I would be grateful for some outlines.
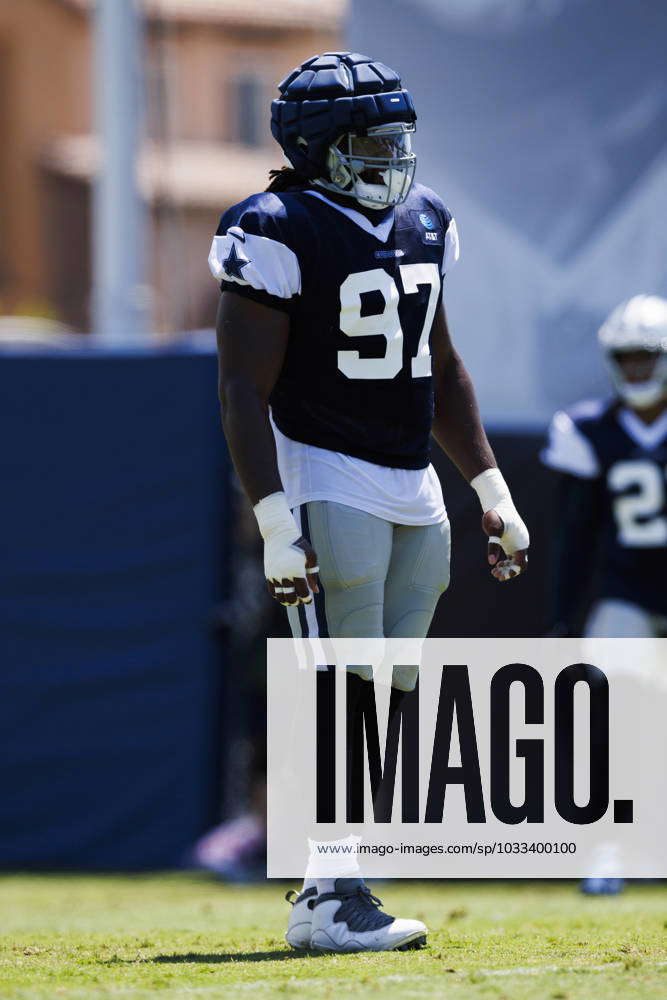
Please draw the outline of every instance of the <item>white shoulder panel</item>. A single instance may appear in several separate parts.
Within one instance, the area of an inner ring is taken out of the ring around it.
[[[550,426],[548,444],[541,454],[542,461],[551,468],[585,478],[596,478],[600,473],[599,462],[592,444],[579,429],[567,413],[560,411],[555,414]]]
[[[443,275],[449,272],[453,266],[458,261],[460,254],[460,249],[458,232],[455,219],[452,218],[446,233],[443,258],[442,269]]]
[[[301,278],[298,260],[293,251],[285,245],[267,237],[246,233],[238,226],[232,226],[225,235],[214,236],[208,260],[210,271],[217,281],[227,280],[258,289],[280,298],[289,298],[301,292]]]

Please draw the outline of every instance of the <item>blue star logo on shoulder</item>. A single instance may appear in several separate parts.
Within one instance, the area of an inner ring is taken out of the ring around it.
[[[243,268],[251,262],[238,254],[235,243],[233,244],[229,253],[223,264],[224,273],[229,277],[244,280],[242,272]]]

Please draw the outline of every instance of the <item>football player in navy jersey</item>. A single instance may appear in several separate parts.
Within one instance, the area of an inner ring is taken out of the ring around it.
[[[583,402],[553,417],[543,461],[560,474],[559,518],[553,604],[554,634],[576,635],[582,605],[595,576],[595,599],[583,628],[587,637],[667,637],[667,587],[663,581],[667,551],[667,299],[640,294],[616,308],[599,331],[599,340],[616,391],[612,399]],[[615,893],[623,887],[620,878],[600,876],[583,880],[582,889],[590,893]]]
[[[309,59],[279,84],[280,96],[272,104],[271,130],[291,166],[273,172],[269,188],[226,210],[214,238],[208,263],[222,290],[217,322],[223,426],[238,475],[253,507],[264,543],[264,569],[271,595],[287,607],[294,636],[424,638],[449,576],[450,533],[440,484],[428,458],[431,432],[478,494],[492,575],[504,581],[523,572],[529,536],[496,463],[482,427],[471,381],[450,340],[441,298],[443,276],[459,256],[454,219],[434,191],[413,182],[416,162],[411,143],[416,117],[412,99],[393,70],[358,53],[329,53]],[[293,946],[336,951],[381,950],[418,946],[427,936],[423,923],[384,915],[360,878],[306,880],[292,910],[286,939]],[[413,667],[394,672],[394,686],[409,691],[417,683]]]

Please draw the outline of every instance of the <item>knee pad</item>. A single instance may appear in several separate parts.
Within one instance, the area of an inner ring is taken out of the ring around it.
[[[405,692],[410,692],[414,690],[418,681],[419,667],[416,665],[394,665],[392,673],[392,687]]]
[[[349,673],[354,674],[364,680],[369,681],[373,681],[373,669],[371,665],[362,665],[356,666],[352,665],[348,665],[347,670]]]

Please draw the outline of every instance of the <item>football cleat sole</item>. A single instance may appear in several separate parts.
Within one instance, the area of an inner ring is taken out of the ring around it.
[[[372,949],[363,946],[355,947],[353,942],[349,942],[349,946],[342,949],[338,947],[329,947],[325,944],[315,942],[310,945],[310,951],[332,953],[348,954],[355,953],[367,952],[391,951],[396,950],[400,951],[419,950],[427,946],[427,935],[422,932],[417,932],[413,935],[408,937],[399,943],[391,944],[383,948],[376,948]]]
[[[394,950],[404,951],[413,950],[421,950],[427,946],[427,935],[422,934],[396,947]]]

